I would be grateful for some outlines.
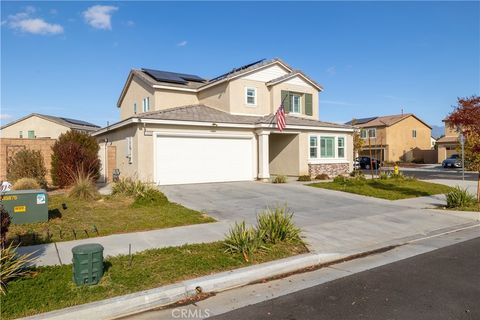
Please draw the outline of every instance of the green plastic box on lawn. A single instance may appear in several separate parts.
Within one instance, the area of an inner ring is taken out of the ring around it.
[[[103,275],[104,268],[103,261],[103,255],[104,247],[99,244],[91,243],[93,244],[85,244],[76,246],[72,248],[73,260],[73,280],[77,286],[84,285],[90,285],[97,284]]]
[[[3,192],[1,196],[1,201],[4,206],[5,210],[9,213],[14,224],[25,224],[48,221],[48,195],[46,191],[42,189],[37,189],[33,190],[18,190]]]

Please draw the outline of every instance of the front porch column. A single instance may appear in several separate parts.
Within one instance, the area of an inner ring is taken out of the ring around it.
[[[258,177],[261,180],[267,180],[270,178],[269,161],[269,137],[270,131],[257,131],[258,139],[258,147],[259,145],[258,152],[258,166],[259,170]]]

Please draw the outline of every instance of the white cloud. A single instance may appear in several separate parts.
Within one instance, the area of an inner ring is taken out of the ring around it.
[[[337,73],[336,71],[336,67],[334,66],[330,66],[332,67],[327,68],[326,72],[330,75],[332,76],[336,74]]]
[[[0,120],[7,120],[12,118],[12,116],[8,114],[6,114],[0,113]]]
[[[185,40],[183,41],[182,41],[178,43],[177,42],[177,46],[181,47],[186,46],[188,42]]]
[[[127,26],[129,27],[133,27],[135,25],[134,21],[130,20],[129,19],[126,23]]]
[[[111,20],[112,14],[119,8],[114,6],[95,5],[90,7],[82,13],[86,23],[95,28],[99,29],[110,30],[112,29],[111,24]]]
[[[56,34],[61,34],[64,30],[62,26],[58,24],[49,23],[44,20],[45,19],[32,17],[32,16],[36,11],[34,7],[28,6],[23,11],[13,15],[9,15],[6,21],[2,21],[2,25],[6,24],[9,28],[18,31],[26,33],[37,34],[41,35]]]

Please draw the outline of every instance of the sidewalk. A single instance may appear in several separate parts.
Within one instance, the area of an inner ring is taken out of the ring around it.
[[[56,243],[58,250],[58,255],[53,243],[22,247],[18,247],[18,253],[21,254],[35,252],[34,256],[37,257],[35,265],[40,266],[66,264],[71,264],[72,260],[72,248],[78,245],[89,243],[100,243],[104,248],[104,256],[128,255],[129,251],[129,244],[131,244],[131,253],[143,251],[148,249],[178,246],[186,244],[201,243],[207,243],[222,240],[229,229],[229,223],[225,222],[217,222],[162,229],[148,231],[113,235],[72,241],[60,242]]]

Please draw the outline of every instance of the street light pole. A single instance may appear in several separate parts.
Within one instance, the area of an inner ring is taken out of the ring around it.
[[[464,137],[463,130],[460,134],[461,151],[462,153],[462,179],[464,182],[465,178],[465,167],[464,150],[465,139]]]

